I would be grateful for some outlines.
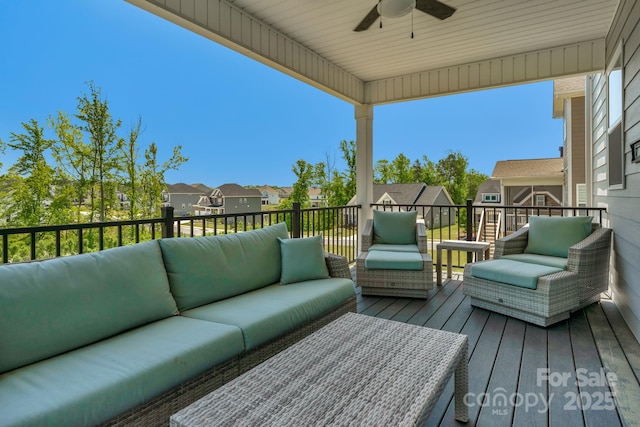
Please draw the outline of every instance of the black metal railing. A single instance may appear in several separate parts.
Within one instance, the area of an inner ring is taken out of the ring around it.
[[[162,218],[62,225],[10,228],[0,228],[0,262],[5,263],[35,260],[96,251],[158,238],[179,237],[192,237],[236,233],[263,227],[281,222],[286,222],[292,238],[312,236],[322,234],[325,250],[345,256],[350,262],[354,262],[359,252],[359,239],[357,233],[357,222],[360,206],[349,206],[301,209],[299,204],[294,204],[293,209],[242,213],[174,217],[172,207],[163,208]],[[593,216],[595,222],[602,223],[607,209],[598,207],[474,206],[469,199],[466,205],[399,205],[371,204],[372,208],[382,210],[416,210],[427,226],[429,251],[434,255],[437,243],[446,240],[473,240],[492,241],[517,230],[527,223],[530,217],[536,215],[578,216],[587,215]],[[443,260],[455,267],[461,267],[471,261],[469,253],[465,260],[463,253],[454,253],[452,260]]]
[[[10,228],[0,228],[0,263],[29,261],[96,251],[158,238],[203,236],[236,233],[263,227],[281,222],[286,222],[292,238],[304,237],[322,234],[326,251],[344,255],[352,263],[359,252],[358,244],[357,227],[354,221],[360,206],[300,209],[300,204],[294,203],[293,208],[288,210],[266,211],[245,213],[174,217],[172,207],[162,208],[162,218],[75,224]]]

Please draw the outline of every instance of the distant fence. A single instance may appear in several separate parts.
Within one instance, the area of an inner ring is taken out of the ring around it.
[[[286,221],[291,237],[295,238],[323,234],[324,250],[346,256],[351,263],[356,259],[359,250],[357,228],[347,219],[357,217],[358,206],[301,209],[300,204],[294,203],[293,209],[285,210],[230,214],[175,217],[171,207],[163,208],[161,218],[44,226],[9,228],[0,228],[0,262],[4,263],[43,259],[97,251],[159,238],[205,236],[236,233],[264,227]]]

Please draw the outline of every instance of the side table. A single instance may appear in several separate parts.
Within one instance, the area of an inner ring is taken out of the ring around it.
[[[451,260],[452,250],[471,252],[476,253],[476,260],[480,261],[484,259],[488,259],[490,255],[490,243],[484,242],[457,240],[445,240],[437,244],[437,259],[436,267],[437,285],[441,287],[442,281],[442,250],[447,249],[447,278],[452,278],[452,265]]]

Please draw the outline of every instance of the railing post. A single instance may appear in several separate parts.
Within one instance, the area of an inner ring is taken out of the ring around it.
[[[472,199],[466,199],[466,241],[473,241],[473,203]],[[473,262],[473,252],[467,252],[467,263]]]
[[[162,226],[162,238],[170,238],[174,237],[174,208],[171,206],[163,206],[161,209],[163,221]]]
[[[301,236],[300,224],[301,220],[301,204],[298,202],[293,202],[293,210],[291,218],[291,234],[292,238],[300,238]]]

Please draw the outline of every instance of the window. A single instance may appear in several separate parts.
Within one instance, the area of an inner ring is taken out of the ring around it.
[[[545,195],[536,195],[535,198],[535,205],[538,206],[545,206],[545,203],[546,199]]]
[[[608,118],[607,159],[609,187],[614,189],[618,189],[624,188],[624,147],[623,120],[623,94],[622,53],[622,47],[620,43],[614,55],[612,64],[607,73],[607,86]]]
[[[578,207],[586,207],[587,205],[587,199],[586,184],[582,183],[578,184],[576,184],[576,202]]]
[[[483,193],[482,196],[482,202],[485,203],[499,203],[500,201],[500,195],[498,194],[487,194]]]

